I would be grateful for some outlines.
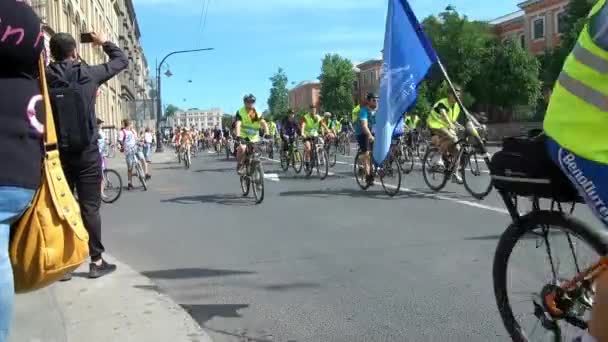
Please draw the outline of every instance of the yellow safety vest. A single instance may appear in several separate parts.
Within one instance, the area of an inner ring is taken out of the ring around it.
[[[582,30],[575,48],[567,58],[562,71],[556,84],[547,110],[544,122],[544,129],[547,134],[565,148],[586,159],[608,165],[608,52],[595,44],[589,32],[589,23]],[[606,3],[606,0],[599,0],[591,10],[589,18],[599,12]]]
[[[255,142],[259,141],[259,133],[261,126],[261,119],[258,113],[258,120],[255,121],[251,119],[247,110],[245,107],[244,107],[239,110],[239,112],[241,119],[240,138],[248,138],[250,141]]]
[[[322,119],[319,117],[315,119],[310,113],[307,113],[304,117],[305,126],[304,135],[304,136],[309,137],[315,137],[319,135],[320,123]]]
[[[358,105],[353,109],[352,114],[352,122],[354,123],[358,122],[359,118],[359,114],[362,106]]]
[[[445,122],[445,120],[441,114],[436,112],[435,109],[442,103],[448,110],[447,116],[451,121],[452,123],[456,122],[459,116],[461,111],[460,106],[456,102],[451,109],[447,98],[439,100],[433,107],[427,119],[427,124],[429,128],[436,129],[446,128],[449,127],[449,124]]]

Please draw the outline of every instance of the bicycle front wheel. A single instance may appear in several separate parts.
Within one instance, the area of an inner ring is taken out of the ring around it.
[[[384,163],[382,167],[378,172],[380,177],[381,183],[386,194],[393,197],[399,193],[401,185],[402,176],[401,167],[399,163],[393,158],[389,157]]]
[[[335,166],[337,162],[337,148],[336,144],[332,142],[330,147],[329,148],[328,157],[329,165],[331,168],[335,167]]]
[[[256,201],[256,205],[262,203],[264,196],[264,173],[263,168],[261,162],[256,162],[252,165],[251,182],[252,184],[254,197]]]
[[[144,173],[139,161],[136,161],[136,165],[135,167],[137,175],[138,178],[141,184],[144,189],[144,191],[147,191],[147,184],[146,182]]]
[[[288,171],[289,167],[290,159],[288,153],[289,152],[282,151],[280,155],[280,163],[281,167],[284,172]]]
[[[240,184],[243,196],[245,197],[248,196],[250,188],[250,181],[248,177],[242,176],[240,178]]]
[[[323,180],[327,178],[329,171],[329,163],[327,151],[323,148],[319,148],[317,152],[317,161],[316,163],[317,173],[322,181]]]
[[[439,191],[444,188],[447,183],[448,179],[448,173],[445,166],[440,164],[442,161],[442,155],[438,148],[434,147],[428,149],[423,159],[422,163],[422,167],[423,177],[425,182],[430,189],[434,191]]]
[[[102,191],[101,198],[103,202],[108,204],[113,203],[118,200],[122,192],[122,180],[118,172],[114,170],[110,169],[103,170],[102,187]]]
[[[298,174],[302,171],[303,165],[303,160],[302,155],[300,151],[294,150],[292,154],[292,167],[295,173]]]
[[[562,285],[587,268],[598,262],[601,256],[606,255],[608,249],[600,234],[590,229],[583,224],[558,212],[536,211],[515,222],[504,232],[499,241],[493,262],[493,279],[495,296],[500,314],[505,327],[513,341],[571,341],[584,332],[594,298],[594,290],[591,284],[584,284],[568,295],[559,290]],[[564,315],[554,315],[549,310],[550,306],[563,311]],[[552,301],[547,295],[556,294]]]
[[[492,191],[493,185],[489,169],[490,162],[489,158],[485,157],[481,154],[474,152],[475,153],[463,155],[462,167],[461,172],[465,188],[472,196],[479,200],[483,199]]]

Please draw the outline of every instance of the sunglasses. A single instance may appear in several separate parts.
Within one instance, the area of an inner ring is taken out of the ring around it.
[[[245,103],[249,104],[253,104],[257,101],[246,101]]]

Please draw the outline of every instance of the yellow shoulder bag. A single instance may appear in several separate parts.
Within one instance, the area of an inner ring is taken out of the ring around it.
[[[12,227],[9,251],[14,274],[15,292],[20,293],[28,292],[45,287],[62,278],[65,273],[75,270],[89,256],[88,243],[89,237],[81,218],[79,206],[73,195],[65,177],[61,164],[57,147],[57,138],[46,81],[44,61],[40,59],[39,65],[41,86],[46,120],[45,127],[44,141],[45,153],[44,157],[41,184],[34,197],[31,205],[16,224]]]

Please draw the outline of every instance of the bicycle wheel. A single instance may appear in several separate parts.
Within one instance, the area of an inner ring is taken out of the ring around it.
[[[483,199],[492,191],[493,185],[489,170],[490,160],[477,152],[473,152],[472,154],[464,154],[463,156],[461,173],[466,190],[474,197],[479,200]],[[486,165],[484,170],[481,165]]]
[[[289,167],[290,159],[288,155],[288,152],[284,151],[282,151],[280,155],[280,163],[281,167],[284,172],[288,171]]]
[[[240,176],[240,184],[242,192],[244,197],[248,196],[250,188],[250,181],[248,177],[244,176]]]
[[[428,143],[424,140],[420,139],[417,144],[416,148],[417,156],[421,159],[425,156],[429,148]]]
[[[309,162],[308,163],[304,162],[304,170],[306,177],[310,177],[313,171],[315,164],[316,156],[315,156],[313,151],[311,151],[310,156],[311,157]]]
[[[292,167],[295,173],[298,174],[302,171],[303,165],[303,158],[301,152],[297,150],[294,150],[292,154]]]
[[[442,159],[442,155],[438,148],[433,147],[428,149],[423,159],[422,163],[422,167],[423,177],[425,182],[430,189],[434,191],[439,191],[444,188],[448,180],[448,174],[446,170],[445,166],[437,164],[437,161]]]
[[[337,148],[336,144],[332,142],[329,148],[328,155],[329,167],[333,168],[336,165],[337,161]]]
[[[230,149],[227,144],[225,147],[226,160],[229,160],[230,158]]]
[[[139,161],[136,161],[135,166],[137,176],[144,189],[144,191],[147,191],[147,186],[144,173],[141,166]]]
[[[343,155],[347,154],[346,153],[346,152],[344,144],[343,139],[340,139],[338,146],[338,152],[342,154]]]
[[[190,155],[191,154],[186,153],[184,156],[184,161],[185,169],[189,169],[191,164]]]
[[[500,314],[505,327],[513,341],[538,341],[542,340],[563,341],[571,341],[584,332],[579,328],[585,328],[593,300],[593,287],[585,283],[567,297],[559,291],[559,287],[585,269],[599,261],[600,256],[606,255],[608,249],[600,234],[574,219],[557,212],[537,211],[524,216],[518,223],[511,224],[499,240],[493,263],[493,279],[495,296]],[[559,316],[548,311],[552,306],[566,314]],[[520,260],[516,258],[522,250],[526,252]],[[546,300],[549,294],[556,294],[552,301]],[[554,257],[561,252],[566,260]],[[538,272],[545,267],[549,268],[547,272]],[[523,282],[528,283],[520,287],[516,285]],[[533,255],[539,258],[534,260]]]
[[[268,155],[269,159],[273,159],[274,157],[274,150],[272,144],[269,144],[268,147]]]
[[[177,156],[178,160],[178,164],[181,164],[182,158],[181,159],[182,155],[181,152],[178,151]]]
[[[402,175],[401,167],[397,160],[394,158],[389,157],[384,163],[381,169],[378,171],[382,186],[386,194],[392,197],[399,193],[401,185]]]
[[[317,158],[316,163],[317,173],[319,176],[321,180],[323,180],[327,178],[329,171],[329,163],[327,151],[323,148],[319,148],[317,151]]]
[[[255,162],[252,166],[252,170],[251,176],[252,180],[251,182],[253,186],[253,191],[254,197],[256,201],[256,205],[262,203],[264,196],[264,173],[263,168],[261,162]]]
[[[354,176],[356,180],[357,183],[362,190],[366,190],[368,189],[370,185],[368,185],[366,177],[365,166],[363,163],[361,156],[363,154],[360,152],[356,155],[354,165]]]
[[[108,204],[113,203],[118,200],[122,192],[122,180],[118,172],[114,170],[110,169],[103,169],[102,188],[102,193],[101,198],[103,202]]]
[[[405,174],[409,174],[413,170],[415,161],[414,152],[412,148],[408,146],[402,145],[401,148],[402,150],[399,157],[399,163],[401,164],[402,170]]]

